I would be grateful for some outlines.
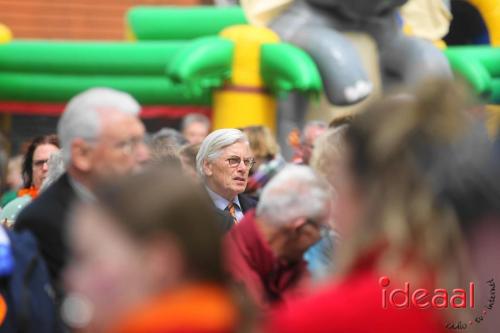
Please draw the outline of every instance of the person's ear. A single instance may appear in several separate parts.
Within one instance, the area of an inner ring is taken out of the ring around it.
[[[71,159],[73,166],[77,169],[81,171],[88,172],[92,167],[92,155],[93,153],[92,148],[85,140],[78,138],[71,143]]]
[[[305,218],[296,218],[295,221],[294,219],[290,225],[292,230],[295,232],[299,231],[307,222],[307,219]]]
[[[205,176],[209,176],[209,177],[213,175],[213,167],[212,163],[211,163],[206,160],[204,160],[203,163],[203,169]]]

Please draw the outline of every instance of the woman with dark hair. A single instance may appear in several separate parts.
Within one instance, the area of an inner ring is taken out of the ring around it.
[[[45,135],[34,138],[28,147],[23,162],[22,166],[23,188],[18,192],[18,196],[30,195],[34,199],[38,194],[40,188],[48,172],[48,165],[47,163],[50,156],[55,152],[59,151],[59,143],[56,135],[52,134],[53,135]]]
[[[216,226],[213,207],[203,190],[187,178],[165,164],[146,173],[133,175],[117,183],[97,189],[95,202],[83,204],[76,209],[69,232],[73,255],[64,277],[70,291],[63,307],[67,323],[91,333],[111,332],[116,333],[186,332],[195,333],[227,333],[235,331],[239,318],[233,299],[227,289],[227,280],[222,266],[220,234]]]

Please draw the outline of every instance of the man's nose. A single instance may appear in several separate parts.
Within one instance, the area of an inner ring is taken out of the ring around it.
[[[48,162],[44,162],[42,166],[42,170],[44,171],[48,171]]]
[[[242,173],[246,172],[249,168],[245,165],[243,159],[238,165],[237,170],[238,172],[242,172]]]

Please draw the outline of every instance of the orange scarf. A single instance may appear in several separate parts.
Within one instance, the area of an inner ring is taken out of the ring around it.
[[[30,195],[34,200],[38,195],[38,189],[33,186],[29,187],[31,188],[24,188],[19,190],[17,194],[18,197],[23,197],[21,196]]]

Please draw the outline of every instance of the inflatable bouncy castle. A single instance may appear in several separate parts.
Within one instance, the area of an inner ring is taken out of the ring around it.
[[[499,41],[500,3],[494,0],[473,0],[469,1],[483,14],[492,46],[471,46],[449,47],[443,51],[433,46],[446,32],[450,17],[442,0],[427,3],[434,3],[440,16],[433,21],[440,23],[433,33],[425,34],[427,22],[417,23],[409,18],[412,9],[417,12],[426,9],[419,0],[368,1],[370,5],[358,8],[343,1],[301,0],[280,0],[274,1],[244,0],[241,7],[135,7],[126,16],[126,32],[128,41],[104,42],[76,41],[32,41],[12,39],[8,28],[0,27],[0,108],[5,113],[40,114],[58,116],[66,101],[79,92],[93,86],[109,86],[129,92],[143,105],[143,118],[166,117],[176,119],[188,113],[197,112],[212,116],[215,128],[265,124],[272,128],[277,128],[277,98],[296,91],[307,98],[323,92],[331,104],[355,104],[367,97],[373,89],[373,84],[366,75],[357,50],[343,36],[344,31],[352,30],[348,22],[370,16],[378,23],[379,30],[364,26],[358,30],[372,36],[376,43],[383,85],[417,82],[423,76],[440,75],[451,76],[451,71],[464,77],[474,88],[477,93],[491,104],[499,104],[500,94],[498,49],[494,47]],[[302,13],[313,13],[320,25],[298,24],[294,18]],[[378,13],[391,12],[391,21],[377,21]],[[335,15],[340,11],[350,20],[344,21]],[[303,111],[290,108],[283,111],[291,113]],[[323,23],[336,29],[321,27]]]

